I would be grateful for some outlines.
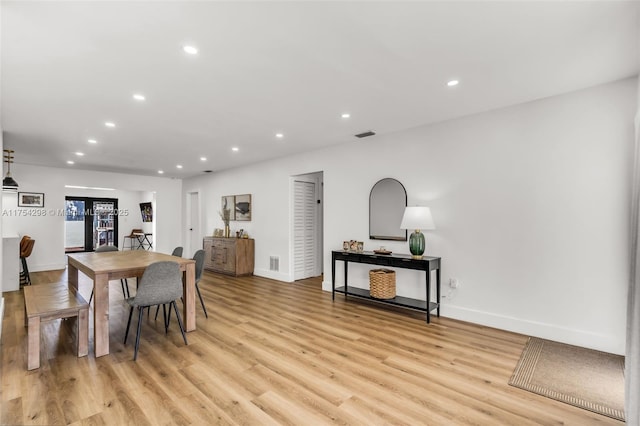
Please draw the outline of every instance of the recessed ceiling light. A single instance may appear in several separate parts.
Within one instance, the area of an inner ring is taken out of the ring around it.
[[[165,172],[162,170],[158,170],[158,174],[162,174]]]
[[[447,86],[451,87],[456,86],[460,83],[459,82],[458,80],[451,80],[447,82]]]
[[[341,118],[350,118],[350,113],[343,113],[342,115],[341,113]]]
[[[281,133],[277,133],[275,134],[276,138],[283,138],[284,136],[285,135]]]
[[[232,147],[232,149],[231,147],[232,151],[236,152],[240,150],[239,149],[238,147]]]
[[[75,152],[75,155],[78,156],[84,156],[85,154],[81,152]]]
[[[200,160],[204,162],[205,161],[207,161],[207,158],[203,156],[204,157],[200,157]]]
[[[183,48],[184,52],[188,53],[189,54],[194,55],[198,53],[198,49],[196,47],[188,45],[184,45]]]
[[[140,94],[134,94],[133,97],[135,100],[140,101],[144,101],[146,99],[144,95]]]
[[[95,144],[97,144],[97,140],[93,139],[88,139],[88,143]]]
[[[114,128],[115,127],[115,123],[111,122],[106,122],[104,123],[106,127]]]
[[[183,166],[179,164],[175,166],[177,167],[175,168],[182,169],[183,167]]]
[[[75,164],[75,162],[71,160],[69,160],[68,159],[67,164],[71,165]]]

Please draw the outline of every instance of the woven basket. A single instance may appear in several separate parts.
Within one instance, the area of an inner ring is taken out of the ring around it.
[[[374,269],[369,271],[370,285],[370,293],[371,297],[381,299],[393,299],[396,295],[396,276],[395,271],[387,269]]]

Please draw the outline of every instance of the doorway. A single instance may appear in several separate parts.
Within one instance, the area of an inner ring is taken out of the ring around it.
[[[297,280],[320,276],[323,270],[323,260],[322,256],[323,246],[322,238],[323,232],[323,172],[293,176],[293,279]]]
[[[194,255],[197,250],[202,249],[203,245],[201,237],[200,224],[200,203],[199,192],[189,192],[187,195],[187,209],[186,216],[188,221],[186,230],[187,234],[185,252],[184,257],[190,257]]]
[[[65,199],[65,253],[94,251],[98,247],[106,245],[118,245],[118,199],[68,196]]]

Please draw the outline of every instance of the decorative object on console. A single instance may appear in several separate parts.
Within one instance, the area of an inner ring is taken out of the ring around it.
[[[374,269],[369,271],[370,285],[370,293],[371,297],[379,299],[392,299],[396,297],[396,276],[395,271],[388,269],[380,268],[382,269]]]
[[[230,210],[228,209],[223,209],[219,214],[225,226],[224,227],[224,235],[222,235],[226,238],[230,238],[230,229],[229,225],[230,217]]]
[[[7,164],[7,173],[3,180],[3,191],[9,191],[13,192],[17,191],[18,187],[18,183],[12,178],[10,171],[10,165],[13,161],[14,157],[13,156],[14,151],[9,149],[4,149],[4,160]]]
[[[389,255],[392,254],[392,251],[388,250],[383,246],[382,246],[378,249],[373,250],[375,254]]]
[[[343,241],[343,250],[345,251],[349,251],[361,253],[364,251],[364,242],[360,241],[353,240],[345,241],[347,240]]]
[[[420,230],[431,230],[436,228],[429,208],[420,206],[411,206],[405,208],[405,210],[400,227],[402,229],[411,229],[416,230],[410,235],[409,242],[409,248],[413,258],[421,259],[426,247],[424,234]]]

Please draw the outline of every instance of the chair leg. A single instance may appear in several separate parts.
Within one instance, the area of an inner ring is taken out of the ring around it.
[[[22,276],[24,280],[24,285],[31,285],[31,282],[27,264],[26,259],[27,258],[21,257],[22,269],[23,269],[21,273]]]
[[[173,305],[177,318],[179,325],[185,344],[186,345],[188,345],[186,335],[183,327],[182,320],[179,314],[175,301],[173,301],[172,300],[171,305]]]
[[[169,333],[168,332],[168,326],[169,324],[166,309],[166,304],[163,304],[163,316],[165,327],[165,334]],[[170,314],[170,311],[169,312]]]
[[[204,301],[199,288],[198,283],[195,283],[195,287],[201,303],[206,319],[208,316]]]
[[[139,311],[138,326],[137,330],[136,341],[133,360],[135,361],[137,358],[138,350],[140,341],[141,327],[143,318],[144,308],[142,307],[138,307]]]
[[[124,341],[125,346],[126,344],[126,343],[130,327],[133,311],[134,310],[133,305],[130,309],[129,318],[128,316],[128,321],[125,334]],[[93,293],[92,294],[93,296]]]
[[[157,320],[158,315],[159,311],[159,306],[161,305],[156,305],[156,309],[155,316],[154,320]],[[165,315],[165,324],[166,322],[166,313]]]
[[[123,294],[123,298],[127,299],[128,298],[130,297],[129,289],[127,279],[121,279],[121,285]],[[126,292],[125,294],[125,290],[126,288]]]

